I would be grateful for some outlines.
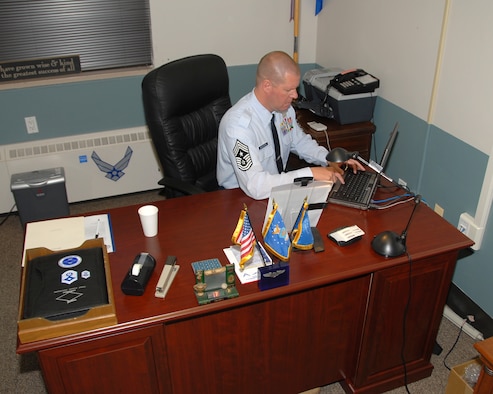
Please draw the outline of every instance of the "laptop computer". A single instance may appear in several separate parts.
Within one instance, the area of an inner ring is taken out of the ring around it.
[[[372,171],[358,171],[355,175],[351,169],[344,173],[345,184],[338,182],[335,183],[328,197],[328,202],[365,210],[369,208],[372,199],[374,195],[379,182],[380,174]],[[379,164],[381,171],[385,168],[398,133],[398,123],[396,123],[393,130],[390,135],[383,153]]]

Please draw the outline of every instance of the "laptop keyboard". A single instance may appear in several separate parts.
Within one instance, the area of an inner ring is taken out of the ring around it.
[[[332,196],[349,202],[365,203],[366,191],[372,179],[372,174],[368,172],[357,172],[355,175],[352,171],[348,171],[345,175],[345,184],[341,184],[338,189]]]

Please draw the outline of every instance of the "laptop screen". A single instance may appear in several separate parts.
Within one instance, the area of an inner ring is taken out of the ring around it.
[[[391,132],[390,136],[383,153],[382,156],[380,163],[379,163],[382,169],[385,168],[386,165],[391,152],[396,138],[398,133],[398,122],[397,122],[394,127],[393,131]]]

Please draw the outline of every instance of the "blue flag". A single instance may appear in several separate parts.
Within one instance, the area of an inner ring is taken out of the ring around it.
[[[305,198],[295,223],[291,234],[293,247],[303,250],[308,250],[313,248],[314,239],[310,224],[309,217],[307,212],[308,206],[307,199]]]
[[[316,0],[315,15],[316,16],[319,14],[323,7],[323,0]],[[289,21],[293,20],[294,18],[294,9],[295,7],[294,0],[291,0],[290,11],[290,17]]]
[[[273,209],[269,216],[262,233],[264,240],[265,246],[274,256],[283,261],[289,261],[291,250],[291,242],[289,236],[281,215],[277,210],[278,206],[274,201],[273,205]]]

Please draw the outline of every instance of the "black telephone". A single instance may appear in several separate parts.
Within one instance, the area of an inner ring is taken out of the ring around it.
[[[377,88],[379,87],[379,79],[361,69],[351,69],[342,72],[334,77],[330,83],[330,85],[337,89],[340,92],[347,95],[353,94],[373,92]]]

